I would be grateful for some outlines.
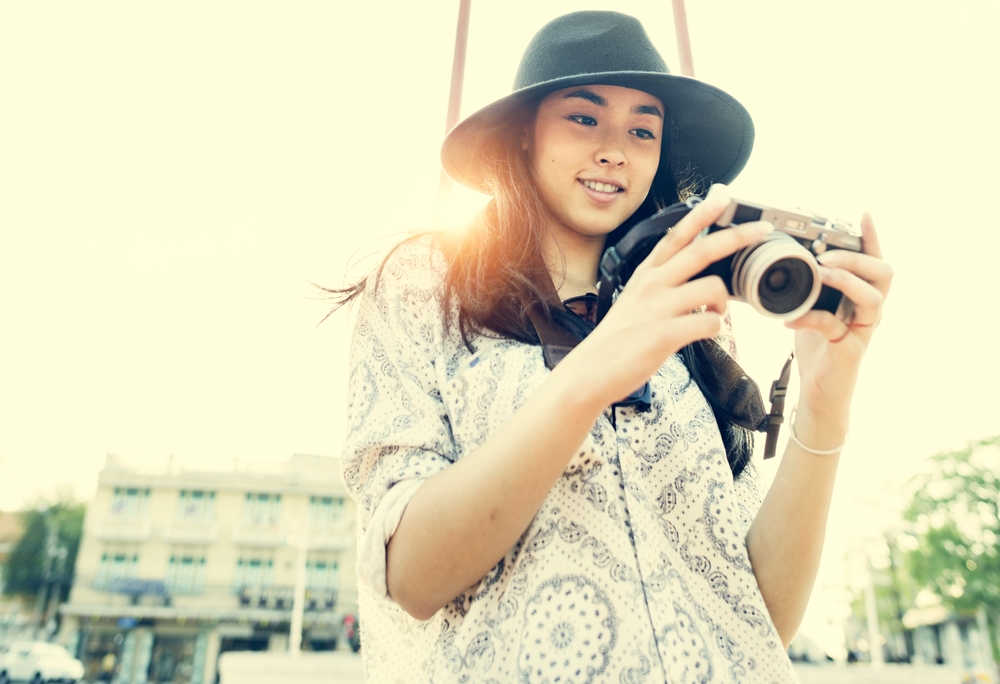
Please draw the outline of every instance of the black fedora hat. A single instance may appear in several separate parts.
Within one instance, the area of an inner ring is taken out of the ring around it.
[[[659,98],[667,108],[673,131],[670,153],[674,167],[704,190],[713,182],[730,183],[746,165],[753,145],[754,129],[750,114],[736,99],[721,90],[695,79],[671,74],[639,21],[629,15],[607,11],[580,11],[556,18],[539,30],[527,47],[520,63],[511,94],[481,109],[459,123],[447,136],[442,147],[442,163],[449,177],[473,189],[485,192],[483,160],[489,155],[488,139],[523,107],[538,100],[548,92],[579,85],[615,85],[641,90]]]

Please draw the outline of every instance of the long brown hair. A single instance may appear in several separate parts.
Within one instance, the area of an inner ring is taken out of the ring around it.
[[[446,326],[452,323],[450,312],[458,304],[458,326],[464,343],[471,349],[474,337],[481,334],[492,334],[532,344],[540,342],[526,312],[537,302],[543,303],[553,319],[581,338],[591,329],[574,316],[547,306],[545,282],[552,283],[542,256],[546,211],[536,191],[527,154],[522,148],[522,136],[534,120],[540,99],[529,102],[490,133],[483,147],[486,189],[492,198],[465,230],[431,232],[447,263],[441,295],[442,313]],[[722,404],[713,396],[705,379],[719,375],[709,352],[701,341],[680,350],[692,377],[708,399],[718,423],[733,476],[738,476],[749,462],[753,448],[753,434],[738,425]],[[633,215],[605,238],[608,245],[615,244],[635,223],[670,205],[701,191],[696,179],[680,176],[670,151],[673,128],[667,108],[660,161],[648,196]],[[327,316],[360,295],[373,277],[376,284],[390,255],[408,241],[428,234],[422,233],[408,238],[393,247],[374,271],[344,288],[322,288],[334,304]]]
[[[542,257],[546,209],[537,194],[527,153],[522,148],[523,135],[535,118],[541,96],[528,102],[488,133],[482,148],[485,189],[492,198],[464,230],[432,232],[437,246],[445,257],[448,267],[444,277],[441,301],[444,315],[458,302],[458,323],[463,340],[468,345],[474,336],[487,333],[536,344],[537,337],[527,317],[527,310],[537,302],[546,302],[544,283],[551,277]],[[672,169],[668,111],[659,165],[647,198],[628,220],[607,237],[607,244],[613,244],[636,222],[677,201],[696,193],[693,183],[679,183]],[[322,288],[333,303],[330,313],[350,302],[363,291],[372,276],[378,282],[384,261],[375,271],[344,288]],[[390,250],[385,260],[403,243],[429,234],[422,233],[407,238]]]

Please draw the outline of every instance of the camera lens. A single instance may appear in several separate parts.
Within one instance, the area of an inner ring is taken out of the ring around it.
[[[814,305],[819,295],[821,284],[816,262],[812,254],[791,237],[777,231],[764,239],[737,252],[734,256],[731,269],[731,283],[734,297],[748,303],[764,315],[785,320],[793,320],[803,315]]]
[[[778,261],[765,271],[758,288],[758,294],[762,306],[770,312],[777,314],[786,314],[799,308],[813,289],[813,274],[807,263],[800,259],[786,258]]]

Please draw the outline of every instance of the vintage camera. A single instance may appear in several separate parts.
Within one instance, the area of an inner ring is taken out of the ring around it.
[[[853,313],[853,303],[838,290],[822,285],[816,256],[832,249],[841,249],[862,252],[862,240],[849,223],[825,218],[803,209],[773,206],[733,196],[730,204],[714,225],[705,229],[704,234],[726,229],[731,226],[758,220],[768,221],[775,226],[775,231],[762,240],[714,263],[697,276],[718,275],[724,281],[732,299],[745,302],[764,315],[786,321],[795,320],[813,309],[827,310],[847,322]]]

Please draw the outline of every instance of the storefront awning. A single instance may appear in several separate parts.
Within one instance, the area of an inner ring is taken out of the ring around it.
[[[124,618],[189,621],[206,621],[248,623],[274,623],[291,622],[291,610],[248,608],[177,607],[173,606],[125,605],[92,605],[68,603],[61,606],[60,611],[63,615],[94,618]],[[306,611],[305,622],[317,625],[339,625],[343,617],[341,613],[330,611]]]

